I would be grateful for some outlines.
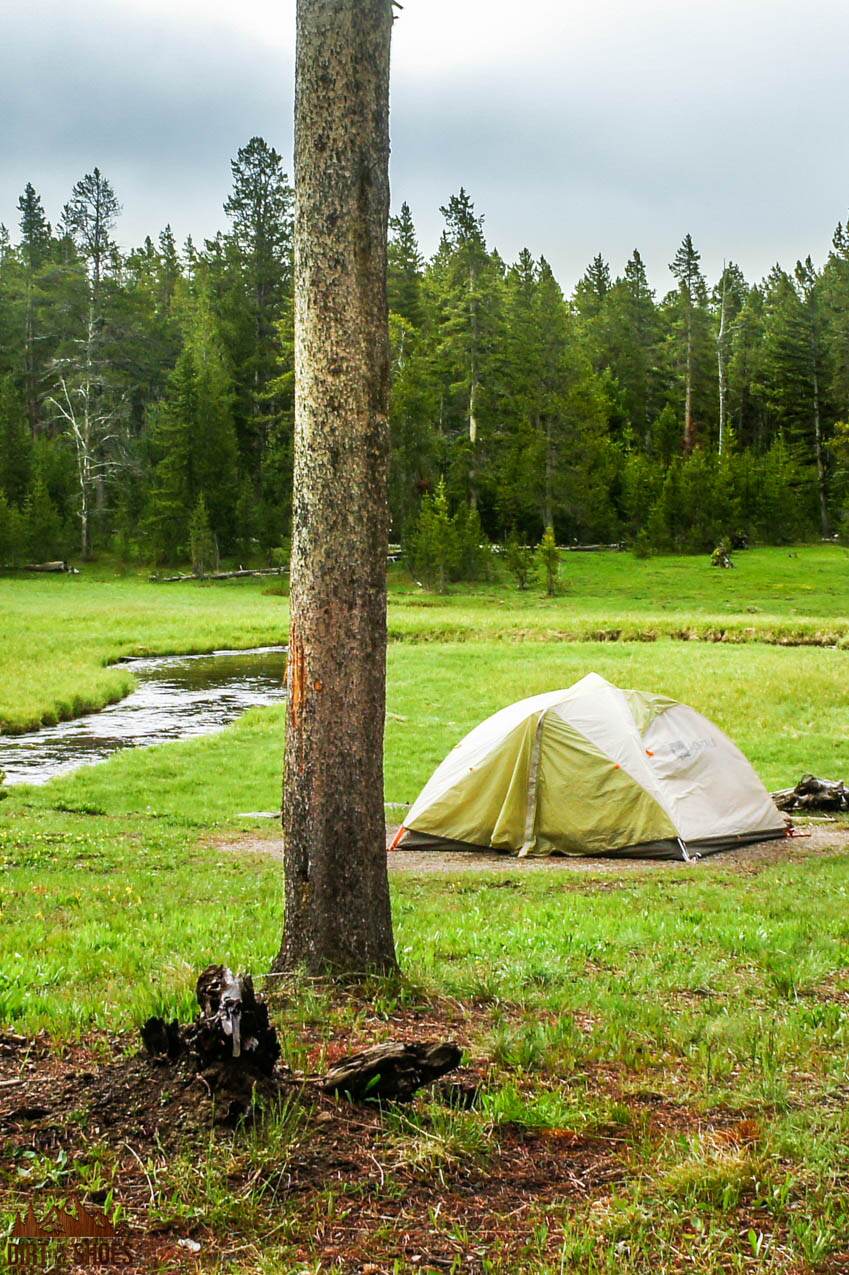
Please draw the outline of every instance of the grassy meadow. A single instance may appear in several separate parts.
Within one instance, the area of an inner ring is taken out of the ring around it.
[[[503,580],[438,596],[418,588],[401,567],[392,569],[389,626],[392,641],[654,641],[665,638],[724,642],[842,646],[849,643],[849,549],[828,544],[820,547],[755,549],[736,554],[734,570],[709,569],[704,558],[662,557],[639,560],[629,553],[564,554],[560,594],[548,599],[537,590],[519,591]],[[154,585],[143,575],[122,574],[92,568],[77,577],[0,577],[3,648],[0,660],[0,732],[17,731],[91,711],[126,694],[133,682],[129,670],[109,666],[124,656],[200,652],[286,641],[288,621],[287,598],[266,580]]]
[[[286,1062],[309,1071],[369,1040],[444,1035],[459,1040],[481,1097],[472,1111],[421,1098],[409,1111],[361,1114],[319,1184],[302,1181],[309,1158],[346,1116],[333,1108],[286,1104],[257,1129],[207,1135],[178,1156],[152,1148],[133,1158],[124,1143],[90,1131],[84,1106],[70,1113],[64,1140],[45,1134],[0,1151],[0,1207],[6,1216],[32,1182],[59,1194],[96,1188],[130,1219],[198,1238],[201,1269],[243,1272],[587,1272],[840,1272],[849,1269],[849,1114],[849,856],[838,844],[814,856],[794,841],[783,860],[743,869],[718,856],[689,869],[563,870],[392,874],[393,906],[403,978],[377,984],[362,998],[322,986],[270,985]],[[522,595],[502,584],[435,598],[397,574],[392,589],[385,797],[391,804],[411,801],[435,764],[474,723],[506,702],[596,671],[618,683],[662,691],[695,705],[731,733],[771,788],[794,782],[805,769],[837,778],[849,774],[849,701],[846,690],[849,631],[849,553],[828,546],[739,553],[735,571],[712,571],[703,559],[634,559],[629,555],[567,555],[561,596]],[[0,805],[0,1029],[43,1039],[89,1068],[136,1048],[131,1031],[152,1012],[190,1018],[197,970],[214,959],[263,973],[275,954],[282,918],[281,866],[267,854],[241,847],[246,831],[272,833],[240,812],[278,808],[283,712],[258,708],[218,735],[124,754],[39,788],[15,788]],[[101,704],[126,690],[127,672],[106,667],[118,655],[204,650],[285,640],[286,600],[253,583],[163,586],[91,572],[75,579],[1,580],[0,714],[8,730]]]

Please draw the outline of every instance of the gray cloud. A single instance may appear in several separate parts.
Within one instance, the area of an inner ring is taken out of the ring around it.
[[[520,7],[494,0],[406,0],[394,43],[392,179],[395,199],[411,202],[425,250],[434,249],[440,228],[439,207],[462,182],[486,217],[489,238],[509,260],[525,245],[549,258],[565,286],[571,286],[591,256],[600,250],[618,270],[635,246],[640,248],[660,289],[668,286],[667,264],[684,232],[692,232],[713,275],[729,257],[758,279],[776,259],[789,263],[808,252],[822,260],[834,225],[849,209],[849,144],[842,123],[849,101],[844,52],[849,38],[849,11],[840,0],[810,0],[803,8],[789,0],[695,0],[687,6],[664,0],[574,0]],[[209,235],[223,223],[222,204],[229,186],[229,161],[238,146],[259,132],[288,157],[291,141],[292,77],[291,4],[263,35],[264,0],[246,0],[244,25],[230,5],[229,25],[214,10],[151,10],[147,0],[125,0],[120,6],[87,0],[69,15],[56,0],[17,1],[3,19],[0,58],[0,219],[14,225],[17,194],[31,179],[55,219],[75,179],[98,163],[113,182],[125,208],[119,235],[129,245],[171,220],[178,234]]]

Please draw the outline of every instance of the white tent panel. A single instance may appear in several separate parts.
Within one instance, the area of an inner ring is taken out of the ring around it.
[[[665,795],[680,835],[685,842],[711,838],[748,834],[775,829],[778,836],[783,828],[783,821],[767,791],[744,755],[718,727],[689,706],[677,704],[662,713],[652,722],[643,739],[652,768]]]

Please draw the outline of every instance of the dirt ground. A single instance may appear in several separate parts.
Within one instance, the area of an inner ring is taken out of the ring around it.
[[[223,1166],[231,1194],[256,1203],[270,1194],[273,1207],[267,1217],[258,1206],[253,1235],[240,1226],[233,1235],[202,1213],[165,1222],[150,1211],[156,1187],[168,1180],[168,1163],[179,1154],[202,1165],[211,1150],[211,1106],[203,1086],[189,1069],[151,1064],[128,1035],[52,1049],[49,1040],[0,1033],[0,1165],[13,1173],[32,1158],[70,1165],[104,1148],[117,1169],[116,1198],[125,1214],[122,1230],[134,1252],[146,1255],[146,1270],[205,1270],[213,1263],[245,1259],[263,1248],[263,1230],[278,1231],[282,1209],[290,1234],[298,1235],[287,1271],[340,1270],[353,1275],[391,1275],[392,1270],[462,1271],[464,1275],[482,1275],[486,1258],[499,1258],[498,1270],[528,1270],[525,1259],[549,1210],[605,1197],[628,1177],[627,1153],[619,1124],[589,1133],[505,1124],[492,1133],[484,1154],[430,1160],[428,1124],[417,1138],[413,1125],[393,1127],[379,1108],[295,1090],[294,1101],[305,1104],[306,1127],[284,1157],[253,1164],[246,1161],[244,1135],[218,1126],[212,1158]],[[486,1085],[489,1064],[474,1051],[474,1035],[487,1020],[486,1008],[446,1002],[360,1018],[356,1047],[385,1038],[416,1040],[449,1036],[471,1052],[465,1066],[454,1074],[463,1086]],[[695,1109],[647,1090],[626,1099],[647,1138],[710,1131],[732,1147],[746,1140],[750,1123],[736,1113],[714,1110],[708,1119]],[[352,1049],[350,1028],[340,1024],[337,1035],[299,1021],[297,1031],[309,1049],[308,1064],[326,1066]],[[32,1197],[30,1190],[0,1190],[0,1204],[23,1209]],[[616,1077],[598,1068],[593,1083],[618,1097]],[[107,1203],[106,1185],[82,1191],[86,1205]],[[201,1251],[194,1261],[178,1246],[188,1235]],[[276,1008],[280,1027],[287,1029],[285,1002]],[[328,1197],[339,1192],[340,1206],[328,1209]]]
[[[702,872],[709,867],[757,872],[776,863],[797,861],[831,852],[842,853],[849,847],[849,825],[836,822],[800,823],[795,837],[744,846],[689,863],[678,860],[622,859],[601,856],[574,858],[561,856],[518,858],[511,855],[487,850],[474,851],[398,850],[388,854],[389,872],[414,875],[449,874],[478,871],[519,874],[533,872],[617,875]],[[219,850],[267,855],[282,861],[284,845],[276,824],[272,829],[214,840],[212,844]],[[397,825],[387,826],[387,848],[397,831]]]
[[[395,1269],[480,1274],[494,1258],[500,1271],[532,1270],[544,1255],[556,1260],[557,1227],[547,1230],[549,1214],[598,1201],[600,1207],[629,1177],[628,1151],[618,1124],[583,1132],[506,1124],[490,1131],[482,1152],[432,1158],[440,1140],[426,1120],[420,1128],[371,1108],[296,1088],[292,1100],[304,1106],[303,1128],[285,1154],[249,1157],[250,1136],[216,1125],[204,1084],[190,1069],[159,1067],[140,1054],[134,1032],[53,1046],[47,1037],[0,1034],[0,1207],[24,1208],[35,1186],[61,1190],[73,1180],[72,1165],[105,1158],[115,1176],[92,1182],[81,1192],[87,1204],[106,1204],[114,1187],[132,1249],[146,1256],[142,1270],[207,1270],[221,1262],[240,1262],[239,1269],[259,1269],[267,1236],[279,1234],[284,1219],[291,1246],[291,1270],[337,1270],[364,1275],[389,1275]],[[359,1014],[353,1037],[350,1014],[310,1022],[282,988],[271,994],[274,1019],[284,1038],[294,1036],[304,1052],[303,1069],[321,1072],[345,1054],[379,1040],[453,1039],[467,1052],[456,1080],[469,1091],[488,1085],[492,1065],[480,1046],[491,1024],[491,1005],[443,1000]],[[612,885],[611,874],[679,874],[735,870],[753,874],[779,862],[847,852],[849,828],[832,822],[803,829],[809,836],[746,847],[696,863],[560,858],[523,860],[487,853],[394,852],[388,858],[393,874],[563,872]],[[599,1062],[592,1072],[593,1088],[626,1105],[647,1140],[658,1144],[670,1135],[708,1135],[731,1149],[748,1141],[757,1125],[737,1111],[700,1108],[648,1090],[624,1092],[615,1070]],[[207,1215],[204,1173],[217,1173],[230,1196],[251,1213],[250,1226]],[[283,857],[278,833],[218,840],[219,849]],[[770,1219],[741,1215],[742,1228],[766,1229]],[[182,1214],[180,1196],[189,1175],[198,1181]],[[196,1256],[179,1245],[189,1242],[201,1248]],[[840,1257],[833,1272],[849,1270]]]

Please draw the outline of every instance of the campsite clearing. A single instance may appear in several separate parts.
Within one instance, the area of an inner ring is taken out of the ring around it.
[[[0,1207],[6,1219],[35,1192],[109,1202],[124,1223],[199,1242],[203,1271],[412,1272],[656,1275],[667,1272],[845,1272],[849,1267],[849,1212],[844,1181],[849,1154],[849,854],[847,821],[820,824],[810,839],[753,846],[695,864],[553,860],[427,860],[400,850],[390,864],[402,980],[370,985],[367,997],[316,984],[269,983],[286,1062],[310,1072],[372,1040],[455,1038],[467,1051],[460,1080],[480,1093],[472,1110],[421,1097],[409,1110],[355,1112],[328,1101],[283,1103],[256,1128],[212,1133],[190,1093],[163,1094],[134,1058],[136,1026],[152,1013],[189,1019],[197,970],[217,959],[263,974],[279,944],[282,896],[274,826],[238,814],[278,806],[283,713],[262,708],[215,736],[120,755],[38,789],[13,789],[0,808]],[[845,650],[692,641],[574,642],[539,640],[596,608],[577,591],[586,560],[571,554],[563,570],[575,592],[551,604],[501,592],[440,599],[410,592],[392,604],[413,637],[391,645],[386,801],[409,803],[447,750],[486,714],[522,695],[568,685],[593,668],[619,685],[647,687],[694,705],[730,734],[770,788],[795,781],[806,768],[834,778],[848,774]],[[73,697],[78,674],[112,677],[99,660],[133,650],[232,645],[279,639],[285,604],[250,583],[211,587],[57,579],[2,582],[22,700],[32,715]],[[650,560],[651,576],[625,554],[603,559],[601,572],[633,571],[639,582],[692,581],[688,613],[668,613],[670,625],[714,624],[704,601],[715,582],[744,575],[766,606],[770,561],[780,580],[785,551],[749,551],[735,572],[713,572],[700,560]],[[797,614],[788,590],[780,621],[801,637],[849,613],[845,551],[828,548],[795,551],[830,574],[821,617]],[[60,597],[72,598],[73,660],[64,664],[50,634]],[[462,618],[464,641],[439,640]],[[5,700],[14,693],[15,670],[4,672]]]

